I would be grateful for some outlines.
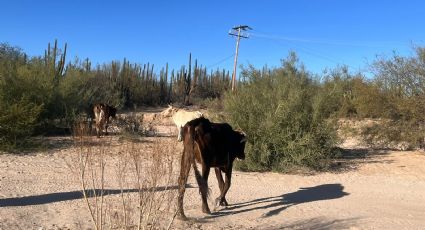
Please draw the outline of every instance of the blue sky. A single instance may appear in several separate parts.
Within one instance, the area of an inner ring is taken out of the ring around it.
[[[333,68],[338,65],[348,65],[351,71],[365,71],[368,63],[372,62],[377,55],[391,55],[393,51],[403,55],[413,55],[413,45],[425,46],[425,1],[372,1],[360,0],[356,1],[328,0],[316,1],[310,0],[286,1],[280,0],[246,1],[160,1],[32,1],[10,0],[1,2],[0,25],[0,42],[5,42],[20,47],[30,55],[42,55],[48,43],[58,39],[60,46],[68,42],[68,53],[67,60],[73,60],[76,55],[81,59],[88,58],[94,63],[102,63],[125,58],[137,63],[154,63],[157,71],[168,62],[174,69],[187,64],[189,51],[201,64],[210,68],[225,68],[231,71],[235,49],[235,39],[227,34],[229,29],[236,25],[245,24],[253,28],[248,39],[243,39],[240,46],[239,63],[245,65],[252,64],[257,67],[280,65],[280,60],[288,55],[288,51],[295,51],[308,70],[319,74],[326,68]]]

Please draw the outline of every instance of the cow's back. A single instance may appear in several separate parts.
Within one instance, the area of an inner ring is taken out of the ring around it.
[[[181,109],[182,110],[178,110],[172,117],[172,119],[177,126],[184,126],[186,123],[202,116],[202,115],[203,114],[198,111],[188,111]]]
[[[98,122],[101,120],[101,116],[103,112],[102,112],[104,109],[104,105],[102,104],[97,104],[93,105],[93,113],[95,121]]]
[[[186,139],[189,135],[189,139],[193,139],[196,144],[199,151],[195,151],[195,155],[196,159],[199,163],[204,162],[209,166],[213,167],[227,164],[229,160],[229,153],[228,149],[231,149],[232,141],[234,141],[234,138],[232,138],[233,132],[232,128],[229,124],[225,123],[213,123],[204,117],[200,117],[190,121],[184,126],[184,135]],[[185,148],[193,148],[192,143],[184,141]]]
[[[94,105],[92,110],[94,115],[94,118],[96,125],[97,136],[99,137],[104,128],[106,135],[109,121],[109,117],[111,117],[115,118],[116,114],[116,108],[113,107],[103,103],[99,103]]]

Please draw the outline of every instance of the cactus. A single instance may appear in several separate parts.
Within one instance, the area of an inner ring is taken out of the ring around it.
[[[45,56],[44,58],[45,62],[45,66],[49,75],[53,77],[55,84],[58,84],[59,80],[64,74],[64,70],[65,62],[67,47],[67,43],[65,43],[63,51],[62,55],[61,53],[60,55],[58,51],[57,38],[54,43],[54,47],[52,49],[49,42],[48,47],[45,51]],[[59,55],[59,61],[56,60]]]
[[[193,73],[193,80],[192,77],[191,58],[191,54],[190,52],[189,59],[189,67],[188,71],[182,71],[183,80],[184,82],[184,103],[185,105],[189,105],[190,103],[190,97],[197,85],[198,77],[198,73],[197,60],[195,60],[195,65]]]

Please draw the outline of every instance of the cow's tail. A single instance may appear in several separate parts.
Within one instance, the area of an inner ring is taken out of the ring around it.
[[[197,134],[193,127],[190,127],[189,132],[189,141],[191,142],[191,146],[192,148],[188,151],[191,151],[190,155],[191,157],[191,163],[193,167],[195,175],[196,180],[199,187],[199,191],[201,195],[205,199],[209,197],[209,190],[207,182],[202,176],[199,170],[198,169],[195,159],[195,149],[197,146],[197,144],[195,140]]]

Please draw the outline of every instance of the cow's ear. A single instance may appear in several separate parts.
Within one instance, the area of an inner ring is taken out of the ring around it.
[[[246,137],[247,135],[245,132],[240,129],[238,129],[234,130],[243,136]]]
[[[246,140],[246,136],[244,136],[240,141],[240,143],[244,143],[248,140]]]

